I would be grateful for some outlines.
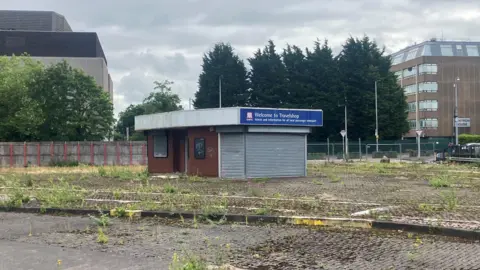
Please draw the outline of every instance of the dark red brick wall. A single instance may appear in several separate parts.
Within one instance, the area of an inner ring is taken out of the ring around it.
[[[153,136],[149,134],[147,138],[148,138],[147,143],[148,165],[148,169],[149,173],[174,173],[173,159],[174,155],[173,144],[173,139],[172,132],[168,130],[168,154],[166,158],[155,158],[153,155]]]
[[[188,174],[193,175],[205,176],[212,177],[218,177],[218,137],[216,131],[212,127],[212,131],[210,131],[210,127],[201,127],[197,128],[192,128],[188,129],[189,149],[188,170]],[[195,138],[205,138],[205,159],[195,159],[194,152],[194,142]]]

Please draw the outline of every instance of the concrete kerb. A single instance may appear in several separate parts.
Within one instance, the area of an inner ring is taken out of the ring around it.
[[[287,224],[300,226],[319,227],[354,228],[371,229],[376,229],[402,231],[462,238],[473,240],[480,240],[480,231],[468,230],[453,228],[436,227],[427,225],[413,224],[385,221],[380,221],[368,219],[344,218],[316,217],[288,216],[249,215],[233,214],[223,214],[205,216],[200,213],[182,212],[151,211],[131,210],[126,210],[127,216],[136,217],[156,217],[174,219],[191,219],[203,217],[213,220],[223,220],[227,222],[236,222],[248,224],[251,223],[264,223]],[[36,207],[27,208],[19,207],[0,207],[0,211],[7,212],[33,213],[54,214],[87,215],[97,215],[101,212],[107,214],[114,215],[114,209],[101,209],[101,210],[87,209],[40,208]]]

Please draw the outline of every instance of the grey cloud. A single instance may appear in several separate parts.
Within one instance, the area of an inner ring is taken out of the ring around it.
[[[117,53],[108,58],[110,65],[120,72],[127,72],[133,68],[141,68],[152,72],[155,74],[162,74],[174,80],[178,78],[185,79],[185,75],[189,73],[190,68],[184,55],[180,53],[175,53],[172,55],[168,55],[160,57],[150,51],[144,52],[123,52]]]
[[[469,21],[448,18],[455,11],[462,14],[479,8],[478,0],[441,0],[437,1],[423,0],[339,0],[335,1],[319,0],[185,0],[96,0],[92,6],[92,1],[39,0],[15,0],[2,3],[2,9],[54,10],[66,16],[76,31],[97,31],[109,61],[109,66],[114,76],[114,92],[124,98],[117,101],[116,110],[132,103],[140,102],[153,88],[153,80],[169,79],[175,81],[173,88],[185,102],[196,90],[202,55],[218,41],[231,43],[243,59],[250,57],[254,49],[263,47],[272,37],[280,50],[288,43],[310,48],[316,39],[328,39],[335,52],[339,51],[343,42],[351,35],[360,37],[366,34],[375,39],[380,46],[387,45],[387,51],[391,52],[407,45],[443,35],[446,39],[464,39],[479,40],[480,19]]]

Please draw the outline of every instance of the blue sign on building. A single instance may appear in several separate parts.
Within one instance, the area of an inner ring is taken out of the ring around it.
[[[295,126],[323,126],[323,111],[319,110],[299,110],[277,109],[269,109],[247,108],[240,108],[240,124],[253,125],[272,125]]]

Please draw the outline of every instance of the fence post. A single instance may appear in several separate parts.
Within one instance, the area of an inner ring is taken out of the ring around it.
[[[67,144],[68,143],[64,142],[64,161],[67,161]]]
[[[38,166],[41,166],[41,147],[39,142],[37,145],[37,160]]]
[[[142,164],[145,165],[146,165],[147,161],[146,163],[146,156],[147,154],[145,150],[146,148],[145,144],[143,144],[142,147]]]
[[[10,143],[10,167],[13,167],[14,163],[13,156],[13,145],[14,144]]]
[[[116,145],[116,162],[117,160],[116,164],[117,163],[116,165],[121,165],[120,162],[120,155],[119,146],[119,142],[117,142]]]
[[[54,145],[52,140],[50,147],[50,151],[51,161],[53,164],[54,160]]]
[[[77,142],[77,160],[80,164],[81,159],[80,150],[80,144],[81,143]]]
[[[403,154],[402,149],[402,145],[400,142],[399,146],[400,150],[400,162],[402,159]]]
[[[90,163],[91,165],[95,165],[94,158],[94,149],[93,142],[91,142],[90,145]]]
[[[133,165],[133,153],[132,144],[130,141],[129,148],[129,157],[130,165]]]
[[[365,160],[368,161],[368,142],[365,146],[365,156],[366,154]]]
[[[108,165],[107,164],[107,146],[105,142],[104,144],[104,166]]]
[[[330,146],[329,142],[329,138],[327,138],[327,162],[331,161],[329,160],[330,156],[330,151],[329,146]]]
[[[24,143],[24,148],[23,150],[24,154],[23,152],[24,160],[24,167],[27,167],[27,146],[25,141]]]
[[[361,145],[361,138],[359,138],[359,156],[360,160],[362,160],[362,156]]]

